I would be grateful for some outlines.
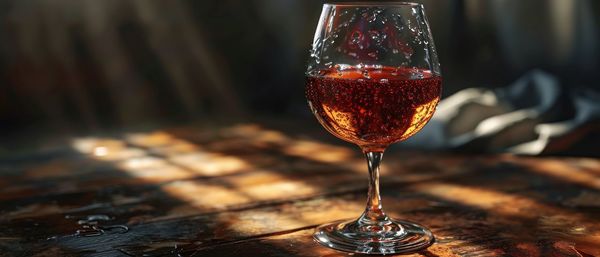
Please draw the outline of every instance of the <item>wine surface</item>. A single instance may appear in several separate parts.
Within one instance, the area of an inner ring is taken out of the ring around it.
[[[319,75],[307,77],[306,95],[311,109],[323,126],[332,134],[346,141],[357,144],[367,151],[381,151],[390,144],[407,139],[422,129],[432,116],[439,101],[441,92],[441,77],[425,70],[409,69],[400,69],[384,67],[376,69],[358,69],[352,68],[341,70],[332,69],[318,72]]]

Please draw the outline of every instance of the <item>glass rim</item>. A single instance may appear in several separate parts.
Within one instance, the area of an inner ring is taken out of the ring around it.
[[[423,4],[414,2],[396,1],[358,1],[352,2],[353,1],[349,2],[330,3],[324,3],[325,6],[345,6],[352,7],[352,6],[359,7],[367,7],[388,6],[410,6],[421,7],[422,5]]]

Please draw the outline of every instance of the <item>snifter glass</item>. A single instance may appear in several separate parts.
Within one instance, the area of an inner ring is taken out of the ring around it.
[[[331,133],[341,139],[358,145],[366,155],[369,173],[368,201],[365,211],[358,219],[333,222],[317,227],[313,238],[322,245],[342,251],[371,254],[395,254],[412,253],[425,249],[434,242],[434,237],[428,228],[413,222],[393,219],[387,216],[382,207],[379,189],[379,167],[384,151],[390,144],[403,141],[421,130],[433,115],[441,94],[441,79],[440,66],[424,9],[421,4],[400,2],[347,2],[335,4],[324,4],[313,42],[307,72],[306,96],[310,107],[320,123]]]

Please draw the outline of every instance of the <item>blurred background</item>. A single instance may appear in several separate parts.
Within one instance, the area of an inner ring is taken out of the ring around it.
[[[185,124],[191,122],[209,122],[216,119],[243,119],[259,116],[314,120],[304,98],[304,71],[310,45],[323,2],[302,0],[205,0],[201,1],[183,0],[161,1],[145,0],[0,0],[0,131],[4,141],[42,134],[91,133],[146,124]],[[535,70],[558,85],[557,106],[544,111],[554,113],[529,127],[529,137],[521,142],[540,138],[538,124],[572,119],[578,114],[573,94],[598,95],[600,76],[600,2],[593,0],[444,0],[417,1],[425,5],[439,54],[444,78],[444,98],[467,88],[502,89]],[[585,134],[583,156],[595,153],[598,128],[596,120],[587,116]],[[496,151],[497,147],[476,147],[474,149]],[[563,153],[580,153],[568,147]],[[454,148],[444,144],[432,145],[441,148]],[[591,101],[593,109],[598,107],[598,102]]]

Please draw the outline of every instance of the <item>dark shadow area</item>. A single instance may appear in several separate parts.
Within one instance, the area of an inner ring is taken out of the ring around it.
[[[108,1],[103,2],[62,0],[54,4],[37,1],[26,2],[9,0],[0,4],[0,16],[2,23],[0,50],[0,81],[5,86],[0,89],[0,130],[7,140],[16,134],[95,132],[141,124],[155,124],[203,121],[224,116],[271,115],[286,117],[311,117],[304,98],[305,64],[322,3],[318,1],[260,1],[256,2],[208,1]],[[557,76],[565,87],[597,89],[599,61],[598,4],[590,0],[557,3],[539,0],[524,3],[515,0],[505,3],[453,0],[442,3],[432,0],[423,0],[429,16],[444,75],[444,97],[467,87],[495,88],[506,85],[533,69],[541,69]]]

